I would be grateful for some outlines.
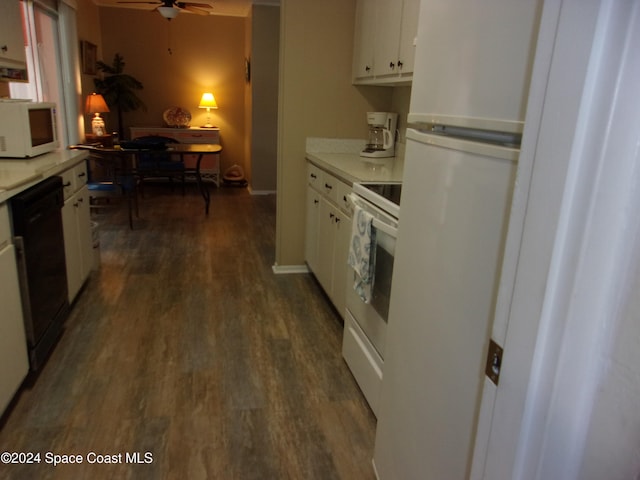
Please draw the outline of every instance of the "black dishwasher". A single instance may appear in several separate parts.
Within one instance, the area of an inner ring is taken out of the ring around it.
[[[62,330],[62,325],[69,312],[64,241],[61,212],[64,201],[62,179],[56,176],[46,179],[12,198],[11,204],[14,240],[16,247],[26,334],[28,342],[31,370],[38,370],[54,346]]]

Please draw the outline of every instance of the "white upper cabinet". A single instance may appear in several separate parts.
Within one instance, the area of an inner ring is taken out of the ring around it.
[[[356,7],[355,34],[354,39],[354,54],[353,75],[355,83],[361,79],[369,79],[373,77],[374,69],[374,52],[376,20],[376,4],[377,0],[358,0]]]
[[[354,51],[354,84],[410,84],[412,78],[414,58],[415,40],[417,32],[419,5],[419,0],[358,0],[356,12]]]
[[[414,60],[419,18],[420,0],[403,0],[403,11],[400,31],[398,61],[398,73],[405,75],[413,74]]]
[[[4,0],[0,2],[0,79],[11,80],[26,80],[26,59],[24,37],[22,27],[22,18],[20,10],[20,4],[18,0]]]

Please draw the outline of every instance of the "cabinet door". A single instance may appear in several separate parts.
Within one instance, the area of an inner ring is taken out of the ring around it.
[[[84,186],[77,192],[76,197],[77,201],[76,214],[77,230],[81,269],[81,285],[87,279],[93,266],[93,243],[91,227],[90,210],[90,203],[88,187]]]
[[[82,284],[82,264],[79,238],[77,230],[77,213],[78,205],[77,194],[75,194],[65,201],[62,211],[61,209],[64,237],[65,251],[69,302],[71,303],[77,294]]]
[[[12,244],[0,250],[0,295],[0,304],[2,308],[2,315],[0,315],[0,414],[4,411],[23,380],[28,373],[29,365],[23,319],[14,248]]]
[[[90,207],[88,187],[86,185],[65,201],[62,211],[62,215],[67,273],[68,295],[70,303],[74,300],[83,284],[89,275],[92,267],[93,257],[93,249],[90,216]]]
[[[20,9],[20,2],[17,0],[4,0],[0,2],[0,60],[5,60],[0,62],[4,66],[15,68],[26,68],[26,57],[23,32],[22,29],[22,19]]]
[[[398,59],[399,51],[400,31],[402,19],[402,3],[395,0],[376,0],[377,12],[376,30],[377,34],[375,45],[375,61],[374,72],[376,76],[392,75],[398,73]]]
[[[305,232],[306,236],[305,241],[305,259],[309,268],[315,273],[317,271],[318,259],[318,226],[320,207],[320,194],[308,185],[307,190],[306,227]]]
[[[374,62],[374,54],[376,30],[376,0],[358,0],[356,7],[356,15],[354,45],[354,54],[353,75],[355,80],[360,79],[365,79],[373,76]]]
[[[333,273],[333,262],[335,239],[335,220],[338,210],[325,199],[321,197],[320,204],[320,209],[318,225],[318,264],[315,273],[318,280],[325,291],[333,301],[332,295],[333,287],[332,281]]]
[[[402,10],[402,18],[400,30],[400,35],[398,59],[398,73],[405,75],[409,75],[413,73],[414,60],[415,56],[415,43],[417,35],[420,0],[404,0]]]
[[[347,281],[349,270],[347,263],[348,252],[351,238],[351,218],[343,213],[337,211],[335,223],[335,242],[333,264],[333,301],[336,308],[343,318],[345,314],[346,302]]]

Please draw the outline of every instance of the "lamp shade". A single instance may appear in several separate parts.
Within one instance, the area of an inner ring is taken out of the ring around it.
[[[87,96],[85,108],[86,113],[102,113],[110,111],[102,95],[94,93]]]
[[[218,108],[216,101],[212,93],[204,93],[200,101],[199,108]]]

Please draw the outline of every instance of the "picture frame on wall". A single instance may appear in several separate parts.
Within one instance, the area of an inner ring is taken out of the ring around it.
[[[81,43],[82,72],[89,75],[95,75],[97,72],[96,66],[97,58],[97,46],[87,41],[82,40]]]

